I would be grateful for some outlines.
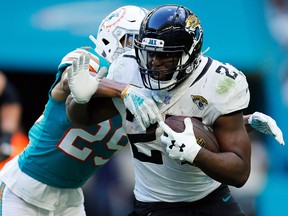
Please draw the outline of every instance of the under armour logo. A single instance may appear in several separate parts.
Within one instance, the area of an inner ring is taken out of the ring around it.
[[[183,152],[184,150],[183,149],[185,148],[185,144],[181,144],[183,145],[179,146],[180,148],[179,152]]]
[[[175,146],[177,145],[175,145],[176,141],[175,140],[171,140],[171,145],[168,147],[171,149]]]
[[[185,144],[183,144],[180,146],[177,144],[175,140],[171,140],[171,145],[168,147],[171,149],[174,147],[176,147],[176,145],[179,146],[179,152],[183,152],[185,147],[186,147]]]

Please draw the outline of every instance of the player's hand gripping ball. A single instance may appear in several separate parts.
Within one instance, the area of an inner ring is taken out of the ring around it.
[[[220,149],[216,138],[212,131],[199,120],[196,118],[190,117],[192,121],[193,125],[194,134],[196,138],[197,143],[202,147],[203,147],[213,152],[220,152]],[[179,133],[184,131],[185,127],[184,123],[184,119],[188,117],[186,116],[169,116],[165,121],[166,124],[174,131]]]

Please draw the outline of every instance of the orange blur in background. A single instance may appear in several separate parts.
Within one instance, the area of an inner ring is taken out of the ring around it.
[[[20,154],[27,145],[29,141],[27,135],[22,132],[18,132],[14,134],[11,139],[11,144],[13,147],[12,154],[9,158],[4,161],[0,162],[0,170],[2,169],[5,164],[17,155]]]

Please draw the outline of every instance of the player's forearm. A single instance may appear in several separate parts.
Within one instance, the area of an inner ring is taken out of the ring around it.
[[[93,96],[102,97],[112,97],[121,98],[121,94],[127,86],[129,84],[122,83],[115,81],[104,78],[103,79],[100,83],[97,90],[95,95]]]
[[[194,162],[199,168],[209,176],[218,181],[222,183],[231,185],[236,187],[240,187],[244,185],[248,178],[250,173],[251,144],[251,143],[247,133],[243,127],[243,117],[242,112],[235,112],[235,113],[223,116],[218,117],[213,125],[213,133],[217,139],[220,151],[219,153],[214,153],[202,148],[195,159]]]
[[[247,132],[249,133],[253,131],[254,131],[254,127],[253,129],[250,124],[249,125],[248,120],[251,114],[247,115],[244,115],[243,118],[243,122],[245,126]]]
[[[244,160],[234,153],[230,152],[214,153],[202,148],[195,159],[194,164],[202,170],[206,174],[212,178],[224,184],[231,185],[237,187],[242,187],[246,182],[249,176],[250,172],[250,165],[245,162]]]
[[[78,126],[85,126],[89,120],[88,103],[84,104],[77,104],[71,95],[71,94],[67,97],[66,102],[66,114],[69,121]]]

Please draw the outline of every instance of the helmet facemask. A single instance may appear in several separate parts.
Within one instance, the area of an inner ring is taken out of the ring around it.
[[[203,34],[202,28],[196,15],[186,8],[173,5],[167,5],[155,9],[145,17],[141,25],[139,36],[139,40],[135,41],[136,56],[138,63],[143,83],[146,88],[157,90],[163,90],[161,89],[171,90],[189,76],[190,76],[197,66],[198,66],[201,53]],[[174,63],[169,68],[157,67],[153,67],[149,62],[149,56],[152,53],[159,57],[167,55],[171,57],[170,60]],[[164,81],[163,77],[168,77]]]
[[[185,70],[185,66],[182,62],[183,56],[186,55],[182,47],[165,47],[165,49],[159,47],[155,47],[147,45],[143,45],[146,43],[142,43],[142,47],[137,46],[138,42],[135,43],[137,52],[136,53],[137,58],[139,58],[139,66],[142,79],[145,87],[154,90],[170,89],[174,87],[179,80],[180,76],[179,76],[181,71]],[[161,61],[161,66],[157,67],[152,64],[153,60],[157,61]],[[144,41],[151,40],[146,38]]]
[[[117,43],[118,47],[109,49],[106,48],[106,52],[109,52],[108,55],[108,57],[110,52],[112,54],[110,54],[111,58],[111,62],[115,59],[121,54],[134,48],[134,41],[138,36],[139,31],[127,31],[126,29],[126,33],[120,38],[122,39],[117,40],[117,42],[115,40],[115,44]],[[104,49],[104,55],[106,55],[107,57],[107,53],[106,54]],[[110,45],[106,44],[107,47]],[[114,44],[111,44],[112,47]],[[114,53],[113,51],[114,49]]]
[[[101,55],[105,58],[111,63],[121,54],[129,50],[133,47],[134,40],[138,35],[141,22],[147,13],[147,9],[136,6],[131,5],[127,5],[119,8],[112,12],[105,18],[104,18],[99,27],[97,35],[97,39],[90,35],[90,39],[93,41],[96,46],[95,51]]]

